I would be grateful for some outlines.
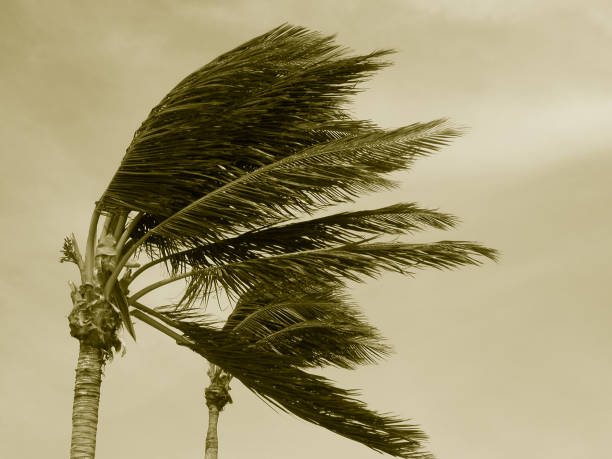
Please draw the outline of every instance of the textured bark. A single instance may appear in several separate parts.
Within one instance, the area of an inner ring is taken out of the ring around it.
[[[205,459],[217,459],[218,455],[218,436],[217,427],[219,415],[219,409],[215,405],[211,404],[208,408],[209,419],[206,440]]]
[[[211,382],[205,391],[206,404],[208,408],[209,417],[205,448],[205,459],[217,459],[218,455],[218,435],[217,428],[219,415],[227,403],[233,402],[229,393],[231,376],[221,370],[221,368],[211,364],[208,372]]]
[[[95,454],[98,414],[103,356],[100,349],[81,342],[76,374],[72,418],[72,433],[70,459],[94,458]]]

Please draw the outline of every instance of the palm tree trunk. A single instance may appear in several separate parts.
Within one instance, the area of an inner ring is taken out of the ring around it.
[[[97,425],[98,421],[98,411],[100,394],[101,376],[103,359],[102,352],[99,348],[80,342],[80,350],[76,372],[72,419],[72,433],[70,459],[80,459],[84,458],[93,459],[95,455]]]
[[[205,454],[205,459],[217,459],[218,455],[218,438],[217,427],[219,415],[219,409],[213,404],[208,405],[208,415],[209,413],[208,428],[206,437]]]
[[[227,403],[233,403],[229,393],[231,376],[223,371],[220,367],[210,363],[208,374],[210,380],[210,384],[205,390],[205,396],[209,417],[205,448],[205,459],[217,459],[218,455],[218,436],[217,427],[220,412],[223,410]]]

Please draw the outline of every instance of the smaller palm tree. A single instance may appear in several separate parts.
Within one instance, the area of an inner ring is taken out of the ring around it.
[[[360,364],[372,362],[390,352],[377,331],[367,323],[354,306],[347,302],[346,298],[335,293],[333,287],[323,285],[306,287],[302,282],[286,283],[281,287],[263,285],[253,289],[240,298],[223,328],[264,352],[289,356],[297,368],[321,367],[328,365],[351,369]],[[209,414],[209,426],[206,439],[206,459],[216,459],[218,447],[216,428],[219,413],[230,399],[229,392],[229,383],[231,376],[212,363],[209,373],[211,382],[205,393]],[[249,358],[248,352],[244,357]]]
[[[214,321],[206,315],[192,311],[180,311],[173,308],[148,312],[167,325],[182,332],[189,341],[183,343],[213,363],[209,372],[211,383],[205,394],[209,411],[209,426],[206,439],[206,458],[216,458],[218,446],[216,431],[219,413],[231,399],[229,395],[229,381],[234,376],[270,404],[381,452],[403,457],[429,457],[422,449],[422,441],[427,437],[417,427],[369,410],[355,398],[356,392],[336,388],[326,379],[302,370],[330,365],[352,370],[358,365],[374,362],[388,354],[390,350],[377,330],[369,324],[347,297],[337,292],[337,285],[309,284],[307,279],[301,279],[272,286],[261,284],[251,289],[240,298],[231,314],[221,328],[216,327]],[[148,319],[142,313],[143,306],[139,305],[141,309],[133,312],[136,317]]]

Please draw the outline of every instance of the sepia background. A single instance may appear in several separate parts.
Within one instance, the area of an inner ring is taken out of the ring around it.
[[[361,201],[363,207],[409,200],[459,216],[463,222],[454,232],[416,234],[415,240],[473,239],[503,252],[499,263],[452,271],[420,271],[413,279],[390,274],[353,287],[355,297],[396,350],[386,362],[352,372],[336,370],[324,372],[344,387],[359,388],[370,407],[413,419],[430,435],[430,448],[439,459],[608,458],[612,423],[611,186],[612,156],[612,10],[607,1],[431,1],[425,0],[331,1],[3,1],[0,7],[0,133],[2,153],[1,210],[0,457],[57,458],[68,456],[73,382],[78,343],[69,336],[66,318],[71,308],[67,280],[77,278],[74,266],[57,263],[63,238],[72,231],[83,241],[93,205],[108,183],[136,129],[152,107],[183,77],[223,52],[286,21],[338,36],[337,41],[360,53],[395,47],[394,66],[375,75],[352,106],[354,114],[389,128],[445,116],[469,129],[466,135],[432,157],[420,160],[412,171],[401,176],[401,189]],[[102,390],[97,458],[202,458],[206,415],[203,395],[206,365],[200,358],[165,337],[137,324],[138,343],[124,336],[128,353],[107,365]],[[378,458],[378,453],[268,407],[236,381],[231,389],[234,402],[221,414],[220,454],[222,458]]]

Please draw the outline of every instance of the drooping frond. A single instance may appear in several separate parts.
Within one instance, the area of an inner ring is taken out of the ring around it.
[[[201,197],[166,219],[154,228],[152,232],[169,238],[178,237],[197,237],[207,241],[214,241],[296,217],[304,213],[311,213],[327,205],[351,201],[362,194],[392,187],[395,183],[383,175],[390,172],[408,168],[416,158],[426,155],[444,145],[460,132],[445,125],[443,119],[427,123],[418,123],[391,131],[378,130],[346,137],[316,145],[245,174]]]
[[[192,349],[242,382],[245,386],[271,404],[283,410],[338,434],[363,444],[377,451],[399,457],[424,459],[432,457],[421,449],[425,434],[417,427],[390,415],[385,415],[369,410],[364,403],[356,399],[356,392],[335,387],[330,381],[320,376],[311,374],[297,368],[293,357],[261,350],[245,341],[237,334],[188,321],[177,320],[174,324],[193,342]]]
[[[142,211],[158,217],[168,217],[208,193],[253,170],[316,144],[370,129],[371,123],[351,120],[343,108],[349,97],[359,91],[357,84],[388,64],[382,60],[390,51],[380,51],[362,56],[348,56],[346,50],[333,43],[333,37],[327,37],[300,27],[285,25],[260,36],[219,57],[184,79],[153,109],[136,133],[117,172],[100,201],[103,211],[118,208]]]
[[[357,242],[365,236],[393,235],[422,230],[426,228],[447,229],[455,225],[456,217],[433,210],[421,208],[412,203],[401,203],[377,209],[341,213],[310,220],[271,227],[244,233],[238,236],[211,243],[201,243],[197,239],[191,243],[195,246],[189,249],[172,251],[166,256],[159,254],[156,259],[165,261],[171,273],[175,274],[189,269],[202,268],[213,265],[233,263],[263,256],[276,255],[316,249]]]
[[[213,291],[216,285],[222,286],[230,296],[246,292],[249,288],[262,282],[273,284],[288,278],[303,278],[313,282],[324,280],[327,282],[362,281],[364,276],[375,277],[383,271],[391,271],[410,275],[417,269],[428,267],[439,269],[481,264],[483,257],[495,259],[497,252],[472,242],[456,241],[441,241],[436,243],[412,244],[396,242],[389,242],[354,244],[267,257],[250,259],[246,261],[194,270],[170,279],[190,278],[184,298],[184,304],[188,305]],[[137,298],[160,285],[153,284],[152,288],[146,288],[135,294]],[[164,280],[161,285],[169,282]]]

